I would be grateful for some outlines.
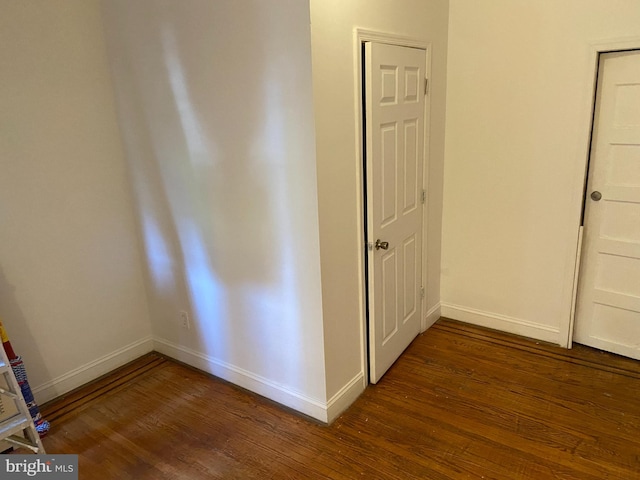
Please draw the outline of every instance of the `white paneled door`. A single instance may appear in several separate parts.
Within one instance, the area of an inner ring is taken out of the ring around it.
[[[601,54],[600,61],[589,177],[586,202],[583,252],[574,337],[576,342],[634,358],[640,358],[640,51]]]
[[[365,104],[366,143],[367,209],[369,328],[369,357],[370,381],[376,383],[417,335],[421,326],[421,296],[423,205],[422,201],[423,181],[426,52],[420,49],[369,42],[365,43]]]

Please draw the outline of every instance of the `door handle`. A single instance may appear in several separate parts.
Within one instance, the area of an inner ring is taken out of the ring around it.
[[[383,241],[382,241],[379,239],[377,239],[375,243],[375,246],[376,250],[380,249],[387,250],[389,246],[389,242]]]
[[[592,200],[596,201],[600,201],[602,197],[602,196],[601,192],[597,191],[593,191],[590,196]]]

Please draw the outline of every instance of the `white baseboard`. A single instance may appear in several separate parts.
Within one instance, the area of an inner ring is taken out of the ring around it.
[[[48,382],[31,388],[36,401],[41,404],[60,396],[154,350],[261,395],[323,422],[330,423],[353,403],[366,387],[363,373],[359,372],[326,403],[309,397],[292,389],[240,368],[225,363],[201,353],[172,343],[165,340],[148,336],[75,369]]]
[[[85,384],[153,350],[153,341],[150,335],[75,369],[48,382],[32,388],[35,400],[41,404],[53,399]]]
[[[363,372],[360,372],[355,376],[333,396],[329,400],[327,404],[327,423],[331,423],[352,404],[365,389],[366,387],[366,383]]]
[[[154,341],[154,349],[163,354],[192,366],[258,394],[268,398],[323,422],[328,422],[328,411],[326,403],[309,397],[299,392],[248,371],[226,363],[204,354],[156,337]]]
[[[423,325],[422,331],[424,332],[434,324],[441,316],[441,303],[439,302],[428,310],[424,320]]]
[[[445,303],[441,303],[441,313],[443,317],[449,318],[472,324],[540,340],[553,343],[559,343],[559,329],[552,327],[498,314]]]

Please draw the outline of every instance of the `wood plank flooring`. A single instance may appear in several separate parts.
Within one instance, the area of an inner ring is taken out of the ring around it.
[[[369,387],[353,406],[330,426],[321,425],[258,396],[156,354],[149,355],[92,384],[42,408],[44,415],[54,426],[43,442],[49,453],[79,453],[81,479],[452,479],[640,479],[640,362],[578,346],[571,351],[443,319],[416,339],[380,382]]]

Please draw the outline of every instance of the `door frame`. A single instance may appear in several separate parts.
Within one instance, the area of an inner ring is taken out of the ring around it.
[[[431,104],[431,43],[417,38],[382,32],[356,27],[353,32],[355,97],[356,143],[358,223],[358,239],[360,251],[359,262],[359,285],[361,314],[360,321],[361,370],[364,374],[366,383],[369,383],[368,344],[368,297],[367,293],[368,285],[366,270],[367,266],[365,237],[366,215],[365,189],[366,183],[365,166],[364,121],[364,92],[363,85],[364,79],[363,46],[364,42],[375,42],[405,47],[419,48],[425,50],[426,54],[425,74],[429,81],[429,93],[425,98],[423,159],[423,168],[422,189],[427,189],[429,177],[429,160]],[[425,312],[428,292],[427,259],[428,203],[422,211],[422,263],[421,268],[422,284],[425,290],[425,297],[421,298],[420,309],[421,333],[428,327]]]
[[[594,116],[596,101],[597,78],[599,69],[600,55],[606,53],[619,52],[640,49],[640,37],[626,37],[608,40],[588,45],[588,68],[583,78],[590,79],[583,95],[583,117],[585,121],[581,130],[579,149],[581,160],[581,175],[578,175],[574,196],[573,204],[579,207],[577,217],[578,221],[574,239],[574,249],[573,261],[568,261],[566,269],[566,281],[567,289],[571,294],[567,302],[567,315],[563,315],[559,331],[559,342],[562,347],[572,348],[574,326],[576,319],[576,311],[580,266],[582,262],[582,248],[584,221],[585,200],[587,193],[587,185],[590,163],[592,135],[594,124]]]

